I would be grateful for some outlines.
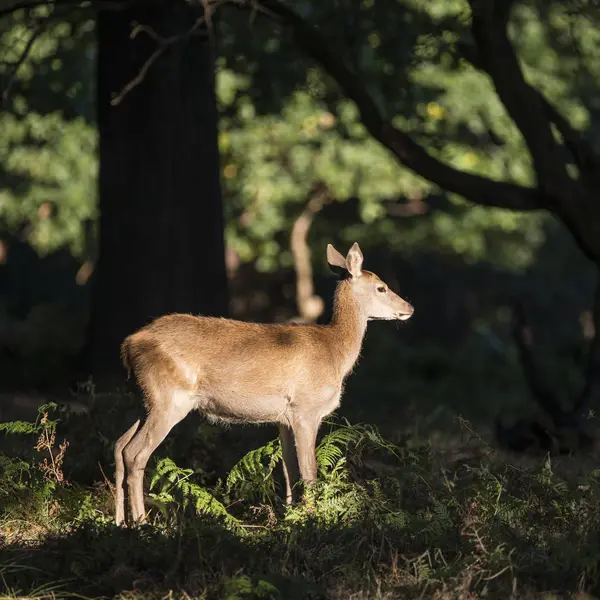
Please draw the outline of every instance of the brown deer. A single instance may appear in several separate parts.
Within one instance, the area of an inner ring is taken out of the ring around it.
[[[125,518],[125,500],[124,479],[126,470],[129,501],[134,522],[145,520],[143,489],[144,470],[151,455],[175,425],[196,408],[212,421],[234,423],[276,423],[279,427],[282,449],[287,503],[292,502],[292,488],[297,479],[298,466],[303,481],[308,484],[317,480],[315,445],[320,422],[339,406],[344,381],[358,359],[368,320],[408,320],[415,310],[410,304],[391,291],[376,274],[362,270],[363,254],[355,242],[345,259],[330,243],[327,247],[328,264],[340,277],[335,294],[333,317],[329,325],[289,324],[258,324],[219,318],[174,314],[161,317],[126,338],[120,351],[127,371],[133,371],[145,397],[147,417],[140,429],[140,419],[116,442],[116,523],[121,524]]]

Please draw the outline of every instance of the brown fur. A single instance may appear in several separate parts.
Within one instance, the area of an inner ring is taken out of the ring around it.
[[[321,420],[339,405],[344,380],[358,359],[368,320],[372,318],[408,319],[414,310],[407,302],[389,290],[375,274],[361,270],[362,254],[356,243],[345,259],[329,245],[328,258],[332,268],[341,269],[345,276],[336,289],[332,322],[325,325],[247,323],[228,319],[177,314],[163,316],[130,336],[122,343],[121,354],[125,368],[133,373],[144,394],[148,416],[140,430],[138,421],[118,441],[115,448],[117,497],[116,502],[116,521],[121,524],[125,517],[124,479],[126,466],[128,487],[134,521],[143,520],[145,515],[143,499],[143,473],[149,457],[172,428],[192,410],[197,409],[214,421],[241,423],[275,423],[279,425],[283,451],[287,502],[292,500],[292,486],[296,480],[298,467],[305,483],[316,480],[315,440]]]

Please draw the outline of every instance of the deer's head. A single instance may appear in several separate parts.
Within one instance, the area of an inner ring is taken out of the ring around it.
[[[327,258],[329,266],[341,279],[346,280],[359,307],[368,320],[407,320],[412,316],[414,309],[412,305],[389,289],[386,283],[381,280],[376,274],[362,269],[363,255],[359,245],[355,242],[345,258],[329,243],[327,247]]]

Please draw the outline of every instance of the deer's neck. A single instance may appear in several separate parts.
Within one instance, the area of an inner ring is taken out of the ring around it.
[[[368,318],[363,313],[352,293],[349,281],[343,281],[338,284],[335,294],[333,316],[329,327],[332,335],[332,345],[333,351],[339,365],[342,376],[346,376],[351,371],[359,356],[366,331]]]

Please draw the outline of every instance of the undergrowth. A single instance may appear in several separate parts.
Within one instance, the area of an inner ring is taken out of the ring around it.
[[[393,443],[383,438],[375,427],[338,420],[326,423],[317,450],[319,481],[305,490],[301,501],[287,508],[281,500],[281,447],[276,438],[244,455],[225,476],[211,479],[203,469],[182,468],[171,458],[159,455],[148,468],[146,478],[149,524],[129,529],[114,526],[111,482],[107,480],[88,485],[67,478],[62,461],[75,449],[67,443],[68,423],[61,423],[55,405],[44,405],[35,422],[1,423],[0,430],[7,436],[29,441],[29,452],[0,456],[0,576],[1,596],[37,598],[77,597],[274,599],[335,598],[560,598],[579,593],[600,594],[600,469],[588,459],[518,459],[499,454],[462,425],[471,438],[459,446],[442,451],[428,443]]]

